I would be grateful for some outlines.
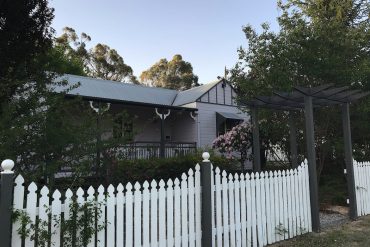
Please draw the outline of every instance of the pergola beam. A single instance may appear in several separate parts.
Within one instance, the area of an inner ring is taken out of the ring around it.
[[[314,87],[307,87],[295,86],[294,89],[300,92],[306,96],[314,96],[314,95],[323,91],[333,86],[334,84],[332,83],[328,83],[330,84],[326,84]]]

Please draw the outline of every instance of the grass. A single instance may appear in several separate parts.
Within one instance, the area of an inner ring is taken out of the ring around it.
[[[309,247],[313,246],[332,247],[345,247],[370,246],[370,216],[365,216],[356,221],[350,222],[340,226],[330,228],[325,230],[320,233],[311,233],[300,236],[290,240],[284,241],[271,246],[278,247]]]

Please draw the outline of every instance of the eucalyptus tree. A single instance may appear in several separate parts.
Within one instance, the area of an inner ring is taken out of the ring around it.
[[[55,39],[55,46],[63,50],[64,50],[66,56],[70,59],[80,61],[83,65],[85,73],[89,76],[102,79],[123,82],[127,82],[138,83],[136,78],[133,74],[133,71],[131,67],[125,63],[121,55],[116,50],[109,47],[108,45],[99,43],[89,49],[87,47],[87,43],[91,41],[91,37],[82,31],[80,37],[73,28],[65,27],[63,30],[63,34]]]
[[[150,86],[167,88],[172,89],[181,90],[185,90],[198,85],[198,77],[193,72],[193,68],[190,62],[184,61],[181,55],[177,54],[169,62],[167,59],[163,58],[153,65],[147,70],[142,72],[140,78],[142,83]]]

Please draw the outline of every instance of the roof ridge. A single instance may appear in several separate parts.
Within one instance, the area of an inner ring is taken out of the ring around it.
[[[132,83],[124,82],[109,80],[98,78],[93,78],[95,77],[77,75],[69,74],[64,74],[64,76],[69,76],[78,77],[90,80],[96,80],[108,82],[114,84],[123,84],[127,86],[138,87],[146,88],[151,89],[168,91],[172,91],[178,93],[179,91],[171,89],[159,87],[153,87],[145,85],[140,84],[136,84]]]

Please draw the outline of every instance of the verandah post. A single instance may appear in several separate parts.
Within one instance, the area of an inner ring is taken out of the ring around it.
[[[11,217],[12,213],[13,195],[13,190],[14,184],[13,177],[14,173],[12,170],[14,166],[14,162],[10,159],[6,159],[0,164],[3,170],[1,173],[0,201],[0,236],[1,246],[7,247],[11,247],[11,232],[12,226]]]
[[[201,197],[202,202],[201,203],[201,218],[202,240],[202,247],[212,247],[212,219],[213,215],[212,208],[212,165],[209,159],[210,156],[208,152],[204,152],[202,155],[203,160],[201,166],[201,188],[202,192]]]

